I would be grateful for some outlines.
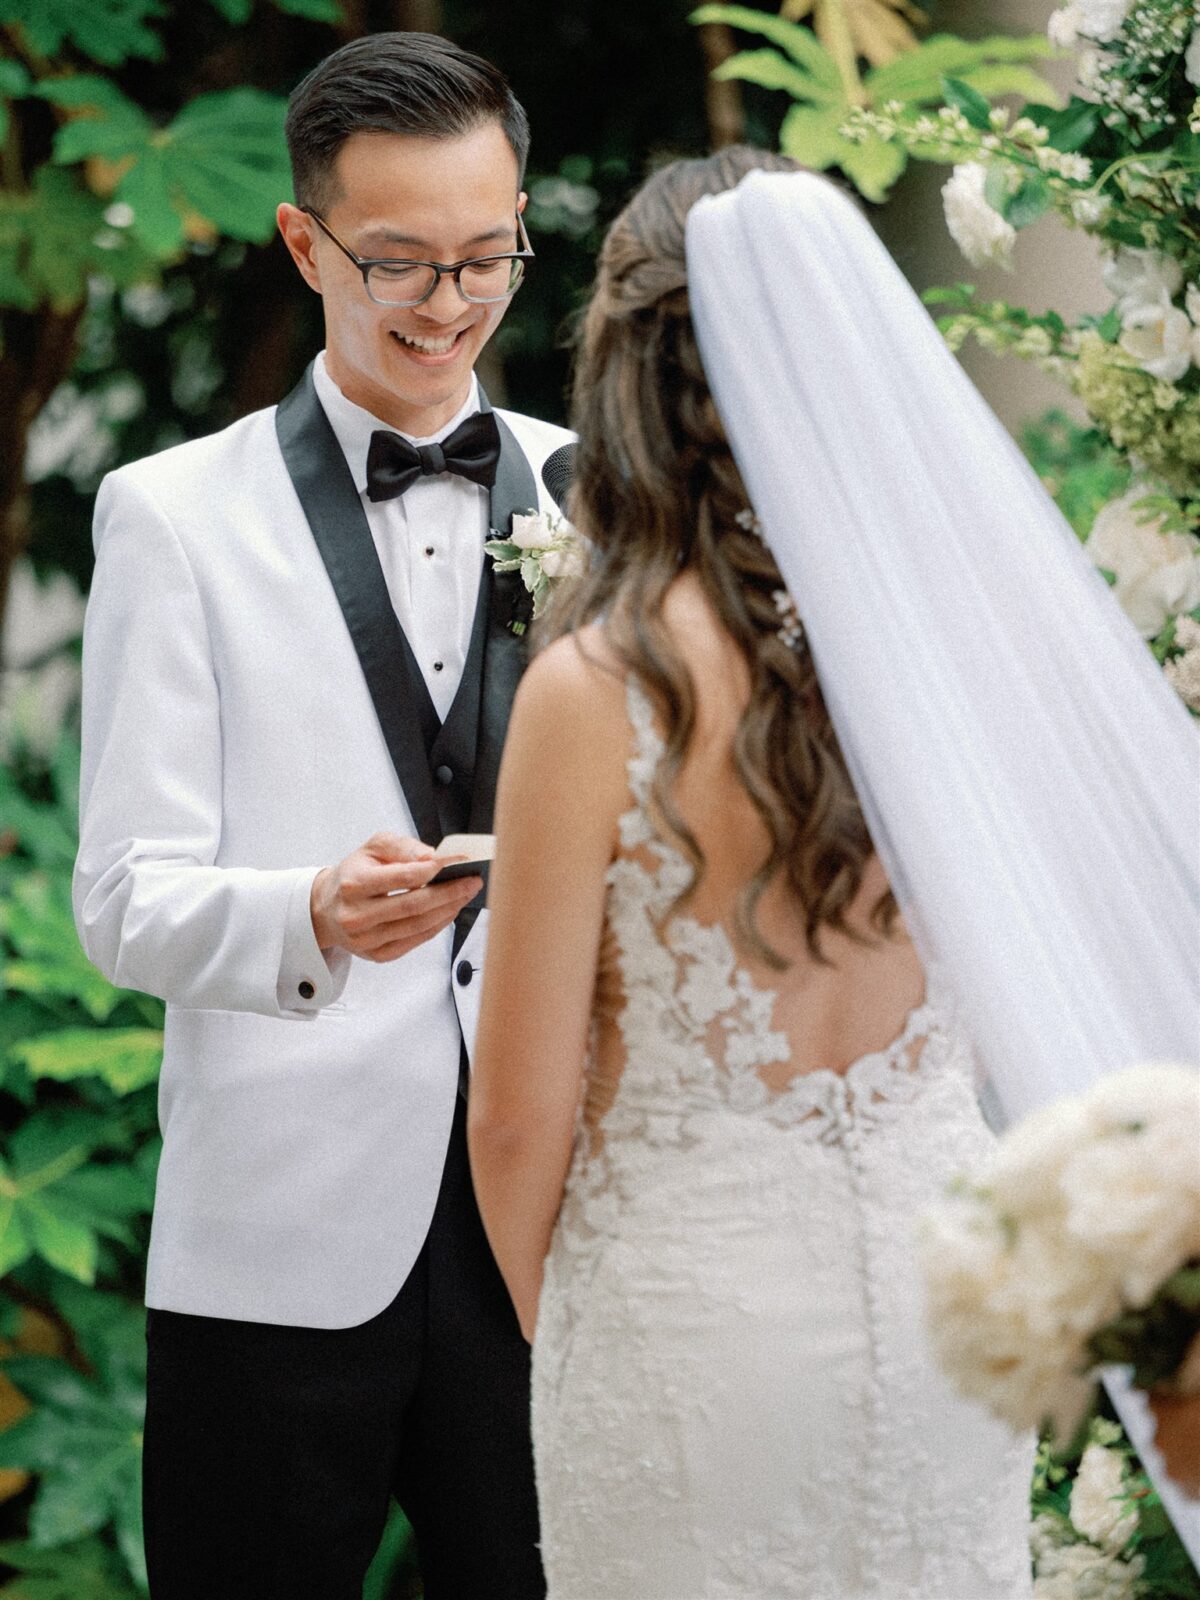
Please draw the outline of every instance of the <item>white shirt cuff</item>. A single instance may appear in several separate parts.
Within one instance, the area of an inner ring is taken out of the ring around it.
[[[348,952],[338,949],[325,952],[318,946],[312,923],[310,904],[312,884],[320,868],[314,868],[311,873],[298,876],[289,901],[277,989],[279,1009],[286,1014],[304,1016],[313,1015],[340,997],[350,969],[351,958]]]

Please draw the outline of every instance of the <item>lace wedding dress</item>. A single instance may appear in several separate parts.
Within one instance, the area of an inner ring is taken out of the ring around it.
[[[547,1265],[533,1352],[533,1429],[549,1600],[697,1600],[710,1596],[823,1600],[1018,1600],[1031,1594],[1027,1525],[1033,1447],[953,1395],[928,1360],[912,1240],[913,1216],[990,1139],[976,1106],[969,1051],[935,992],[928,994],[891,1045],[844,1070],[786,1075],[790,1040],[774,1027],[777,996],[740,965],[725,929],[676,915],[660,937],[656,921],[690,877],[685,859],[656,835],[647,806],[662,746],[646,695],[630,680],[632,806],[621,820],[621,851],[611,867],[594,1042],[576,1149]]]

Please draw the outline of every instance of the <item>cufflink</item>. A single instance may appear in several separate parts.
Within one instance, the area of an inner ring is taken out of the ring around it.
[[[315,986],[308,980],[301,980],[298,985],[298,991],[301,997],[306,1000],[312,999],[315,995]]]

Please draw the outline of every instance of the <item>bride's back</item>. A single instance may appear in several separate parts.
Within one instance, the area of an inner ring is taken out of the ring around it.
[[[662,621],[694,684],[695,726],[671,793],[677,813],[705,859],[697,888],[661,928],[647,929],[645,916],[633,921],[613,907],[600,961],[591,1112],[602,1116],[624,1065],[627,1029],[622,1022],[630,985],[652,954],[629,944],[650,934],[668,948],[713,949],[713,934],[720,939],[716,971],[728,971],[729,960],[760,1001],[758,1016],[766,1031],[787,1043],[756,1066],[767,1089],[778,1092],[795,1076],[819,1069],[839,1071],[894,1042],[924,997],[924,974],[911,942],[898,920],[884,937],[871,916],[888,886],[878,858],[870,856],[844,917],[850,933],[823,926],[818,939],[823,961],[810,950],[802,912],[782,873],[777,873],[758,902],[753,923],[764,944],[787,964],[781,970],[738,933],[738,902],[771,853],[771,836],[735,767],[734,742],[749,705],[752,681],[744,657],[715,615],[694,575],[683,575],[671,586],[663,606]],[[638,790],[652,778],[648,763],[661,757],[660,730],[635,679],[629,701],[632,716],[631,807],[622,825],[618,859],[629,864],[614,875],[613,896],[627,892],[630,881],[664,880],[676,892],[691,876],[686,861]],[[719,1056],[733,1024],[713,999],[712,1052]],[[695,962],[675,975],[678,986],[697,986]],[[701,930],[700,938],[679,935],[681,930]]]

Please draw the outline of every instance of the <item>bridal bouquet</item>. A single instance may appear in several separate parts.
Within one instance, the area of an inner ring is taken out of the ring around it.
[[[1181,1393],[1200,1393],[1200,1072],[1183,1066],[1141,1066],[1103,1078],[1086,1094],[1043,1108],[1006,1133],[980,1168],[958,1179],[940,1203],[923,1219],[921,1245],[931,1340],[942,1367],[962,1391],[1020,1430],[1050,1422],[1060,1440],[1072,1437],[1092,1400],[1094,1369],[1112,1363],[1130,1366],[1137,1385]]]

